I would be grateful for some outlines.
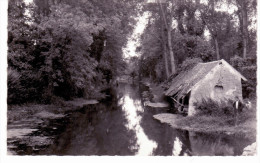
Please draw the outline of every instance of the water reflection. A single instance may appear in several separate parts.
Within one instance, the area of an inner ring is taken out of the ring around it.
[[[125,95],[123,98],[123,106],[122,108],[125,113],[128,120],[128,122],[126,125],[126,127],[130,130],[134,130],[136,134],[137,140],[137,144],[133,147],[132,148],[138,149],[137,155],[151,155],[155,147],[156,148],[157,147],[157,143],[149,139],[148,138],[146,134],[144,133],[143,129],[140,125],[141,118],[143,118],[136,112],[143,112],[143,108],[142,107],[140,99],[135,101],[128,96],[130,95]]]
[[[120,85],[120,86],[109,91],[111,95],[109,101],[96,105],[85,107],[76,113],[72,112],[70,116],[69,122],[64,133],[59,136],[54,144],[46,151],[42,151],[41,154],[70,155],[163,155],[173,156],[210,155],[241,155],[244,147],[252,143],[243,137],[234,137],[221,134],[217,135],[211,134],[206,134],[190,132],[183,130],[176,130],[165,124],[163,124],[154,119],[153,120],[153,115],[166,112],[168,109],[145,108],[142,103],[138,86],[130,85]]]
[[[193,155],[202,156],[231,156],[240,155],[243,153],[243,149],[248,145],[252,143],[251,141],[247,139],[242,136],[232,136],[221,134],[209,134],[201,133],[189,132],[189,138],[191,145],[192,153]]]
[[[175,156],[179,156],[181,152],[182,148],[182,143],[177,136],[174,141],[173,148],[173,150],[172,155]]]

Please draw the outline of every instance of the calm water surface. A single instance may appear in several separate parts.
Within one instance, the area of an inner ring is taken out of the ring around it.
[[[144,107],[140,94],[141,94],[140,89],[137,85],[121,84],[116,88],[110,91],[112,95],[108,102],[86,107],[75,113],[71,113],[69,121],[65,131],[58,137],[55,143],[46,150],[41,152],[41,154],[62,155],[171,155],[175,156],[202,155],[241,155],[244,147],[252,143],[248,140],[242,137],[233,137],[225,135],[214,135],[190,132],[182,130],[177,130],[173,129],[166,124],[162,124],[158,121],[152,118],[153,115],[167,112],[167,109],[159,109]]]

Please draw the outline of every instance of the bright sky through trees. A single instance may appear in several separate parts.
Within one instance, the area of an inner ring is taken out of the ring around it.
[[[131,37],[130,37],[126,46],[123,51],[124,51],[124,57],[126,58],[136,56],[138,56],[139,55],[135,52],[136,48],[137,47],[138,47],[140,43],[139,42],[140,37],[144,30],[147,24],[149,16],[148,12],[145,12],[143,15],[137,18],[138,20],[138,21],[135,28],[133,33]]]
[[[137,18],[138,20],[136,26],[132,35],[129,39],[127,44],[123,51],[124,51],[124,57],[127,58],[135,56],[139,56],[139,55],[136,51],[136,49],[140,44],[139,40],[141,35],[143,32],[148,22],[149,15],[148,12],[145,12],[143,15]],[[225,5],[221,5],[219,9],[220,10],[226,10],[231,13],[232,13],[237,9],[233,7],[231,7],[231,10],[227,10],[227,8],[229,8]],[[208,30],[206,30],[204,34],[207,39],[208,40],[209,40],[210,34]],[[173,21],[176,23],[173,23],[173,28],[176,28],[177,26],[176,21]],[[200,1],[203,3],[207,3],[208,2],[204,0]]]
[[[132,57],[135,56],[139,56],[139,55],[136,51],[136,46],[137,48],[140,44],[139,40],[141,35],[143,32],[147,24],[149,16],[148,12],[145,12],[143,15],[135,19],[138,19],[138,21],[135,28],[133,33],[128,40],[128,42],[126,46],[123,50],[124,54],[123,56],[126,58]],[[219,7],[215,10],[224,11],[226,11],[231,14],[237,11],[237,7],[231,4],[228,7],[227,5],[223,3],[222,5],[218,6]],[[206,29],[204,33],[204,35],[208,41],[210,38],[210,34],[208,30]],[[249,28],[250,29],[256,29],[256,23],[252,23],[251,27],[250,25]],[[28,4],[34,1],[32,0],[24,0],[25,3]],[[205,0],[201,0],[201,4],[202,3],[206,4],[208,2]],[[255,17],[251,19],[254,20],[252,21],[256,22],[256,17]],[[237,27],[238,25],[238,20],[237,22]]]
[[[25,3],[28,4],[33,2],[33,0],[24,0]]]

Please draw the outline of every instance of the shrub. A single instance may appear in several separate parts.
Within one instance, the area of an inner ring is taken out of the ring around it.
[[[198,110],[197,115],[199,117],[209,117],[209,115],[212,119],[211,120],[212,123],[218,123],[224,125],[234,125],[234,118],[233,101],[231,100],[217,102],[212,100],[213,99],[203,99],[203,100],[194,104],[196,109]],[[256,109],[252,109],[248,110],[244,107],[242,111],[243,112],[238,113],[237,116],[237,124],[241,124],[247,121],[247,122],[256,119]]]
[[[199,111],[198,114],[214,116],[233,116],[233,101],[231,100],[217,102],[211,99],[202,99],[202,101],[198,102],[195,103],[195,109]]]

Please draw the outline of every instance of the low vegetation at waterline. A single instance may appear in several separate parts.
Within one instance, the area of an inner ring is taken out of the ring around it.
[[[211,99],[202,99],[202,101],[194,103],[195,107],[195,110],[197,110],[197,115],[207,115],[217,117],[227,117],[234,116],[233,102],[235,101],[229,100],[225,101],[221,100],[222,101],[217,102]]]
[[[254,108],[248,108],[244,105],[243,104],[243,109],[236,114],[234,111],[233,101],[231,100],[217,102],[211,99],[204,99],[199,103],[195,103],[196,109],[197,110],[198,110],[197,116],[202,117],[212,117],[213,120],[212,123],[216,123],[220,126],[222,125],[227,126],[231,126],[243,124],[247,121],[250,121],[256,119],[256,107]]]
[[[191,131],[204,132],[215,133],[213,132],[220,133],[224,133],[232,135],[232,134],[237,135],[243,135],[248,138],[252,140],[256,139],[256,101],[252,99],[252,108],[249,110],[244,110],[237,115],[237,125],[234,124],[235,119],[231,110],[232,108],[228,105],[220,104],[216,104],[212,105],[213,101],[205,101],[200,105],[198,113],[193,116],[187,116],[185,117],[181,115],[171,114],[166,113],[154,115],[154,118],[164,123],[170,124],[174,128],[185,129]],[[206,108],[207,106],[207,112]]]

